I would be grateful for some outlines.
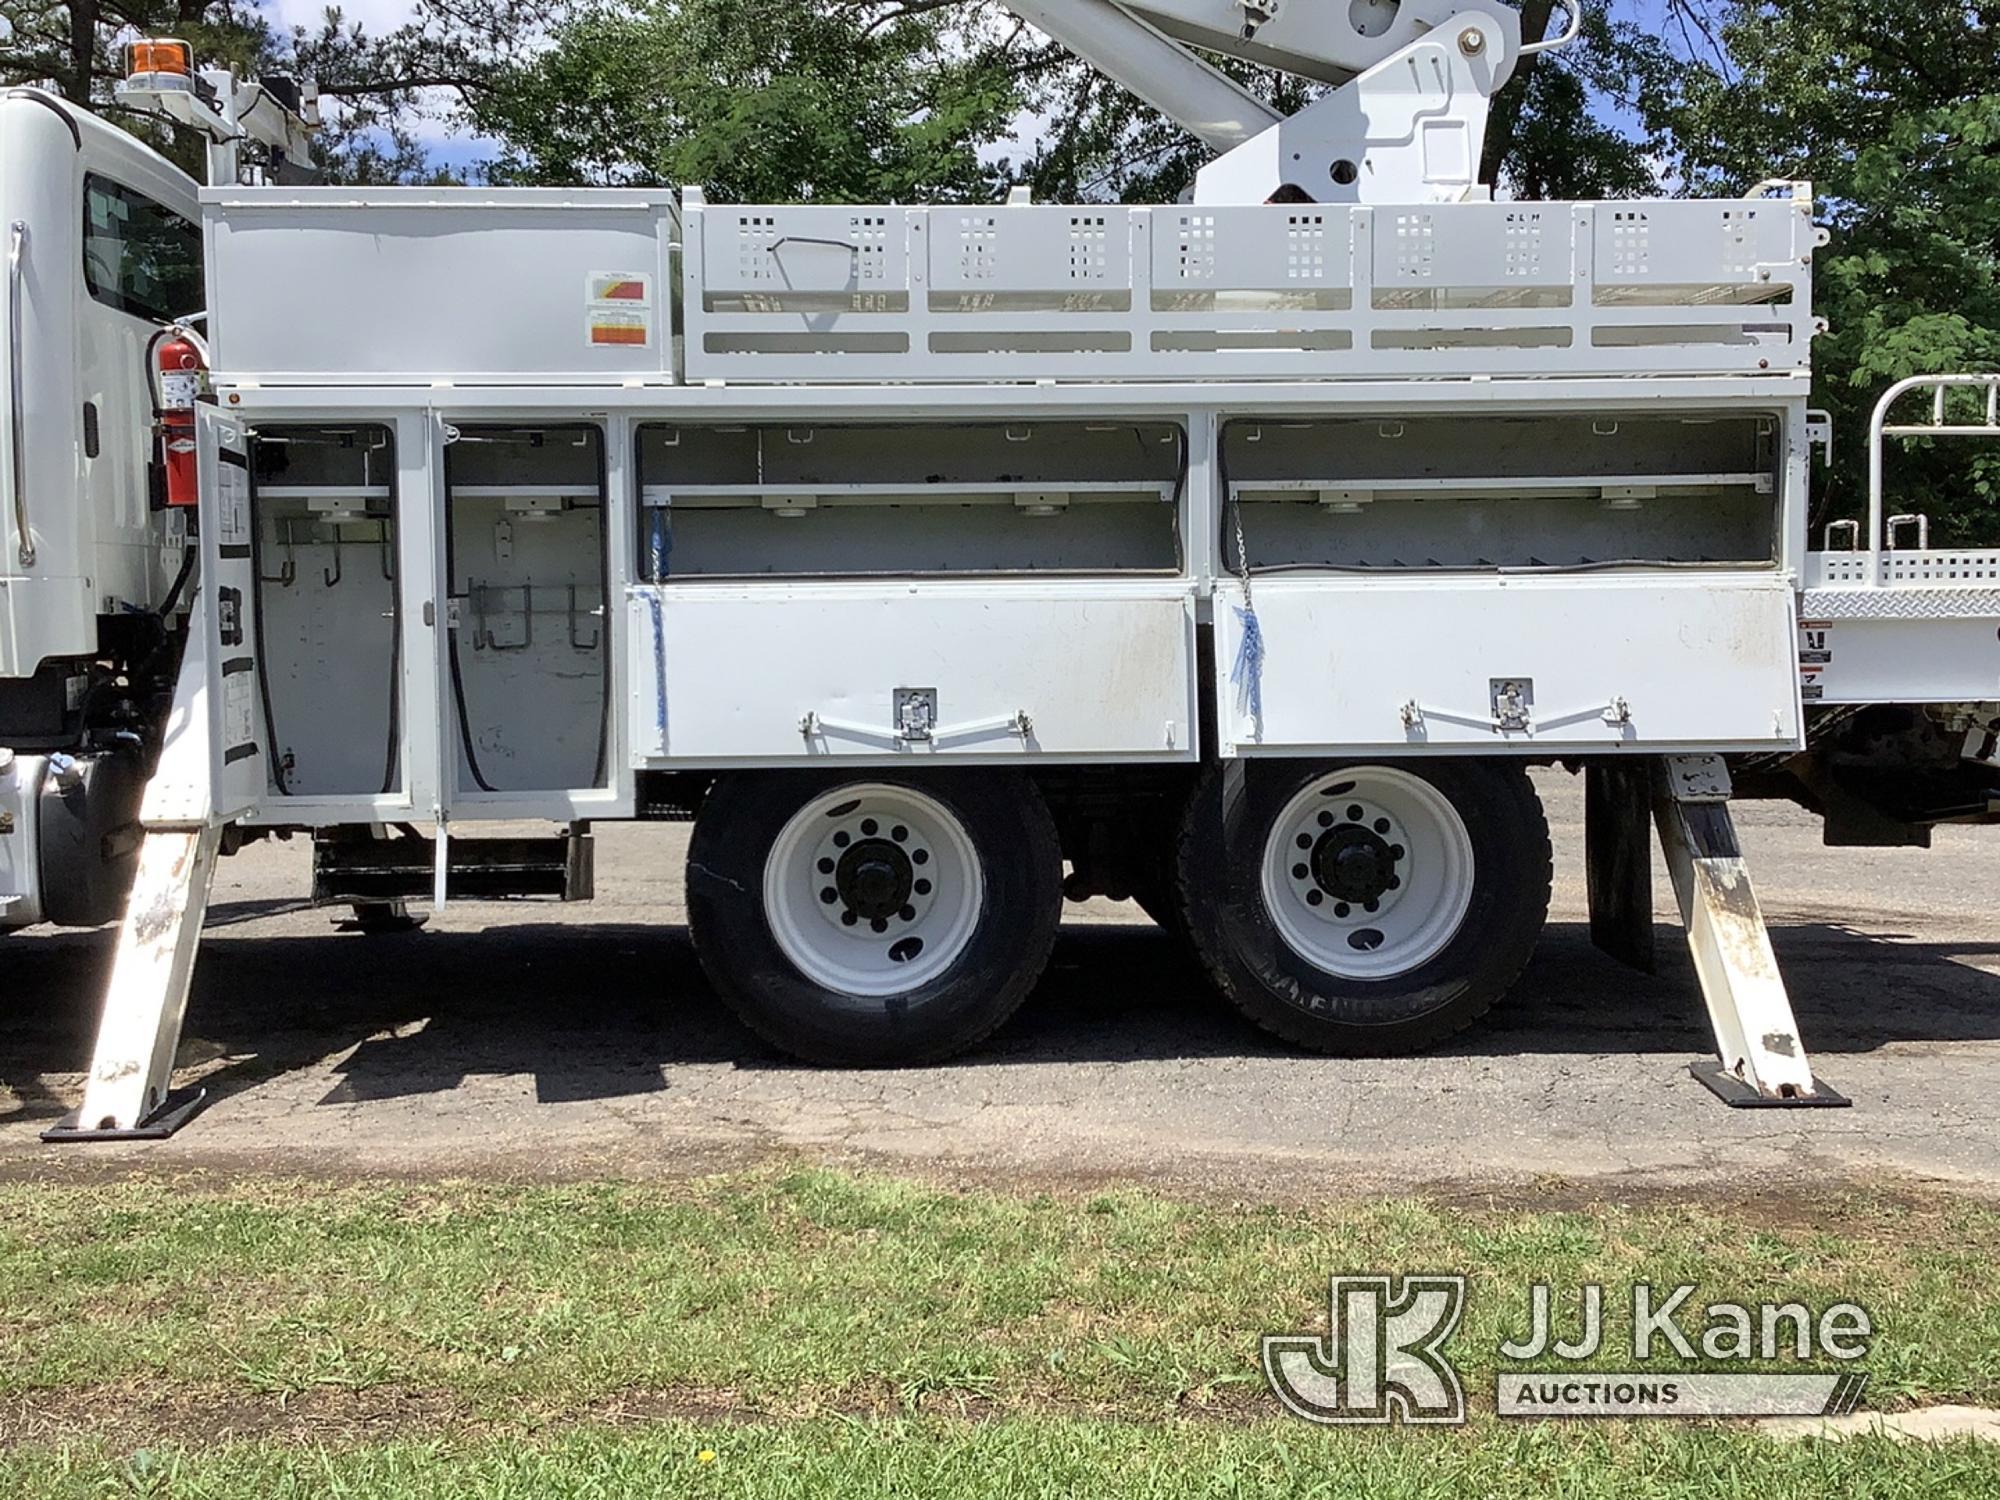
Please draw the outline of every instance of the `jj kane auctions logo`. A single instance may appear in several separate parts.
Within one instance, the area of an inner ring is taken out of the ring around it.
[[[1572,1338],[1557,1330],[1555,1290],[1540,1282],[1529,1289],[1527,1335],[1501,1343],[1494,1406],[1501,1417],[1740,1417],[1840,1415],[1857,1407],[1868,1377],[1850,1367],[1869,1353],[1875,1326],[1866,1310],[1851,1302],[1816,1311],[1798,1302],[1696,1304],[1693,1284],[1663,1292],[1646,1282],[1630,1288],[1630,1347],[1607,1351],[1604,1287],[1592,1283],[1579,1288]],[[1329,1288],[1329,1337],[1271,1334],[1261,1343],[1264,1372],[1280,1402],[1296,1416],[1321,1425],[1460,1425],[1467,1419],[1463,1382],[1446,1351],[1466,1310],[1467,1278],[1451,1275],[1334,1277]],[[1675,1366],[1696,1362],[1757,1367],[1687,1372]],[[1554,1362],[1555,1371],[1522,1368]]]

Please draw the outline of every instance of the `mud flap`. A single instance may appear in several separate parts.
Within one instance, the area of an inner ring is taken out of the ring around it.
[[[1652,902],[1651,827],[1651,765],[1645,761],[1591,763],[1586,769],[1586,865],[1591,940],[1598,949],[1621,964],[1645,974],[1657,973],[1657,950]]]

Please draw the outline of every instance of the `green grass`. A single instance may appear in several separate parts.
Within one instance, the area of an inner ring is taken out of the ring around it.
[[[546,1442],[409,1443],[333,1448],[266,1443],[202,1451],[152,1450],[121,1458],[77,1451],[0,1455],[0,1487],[42,1496],[158,1495],[180,1500],[353,1496],[360,1500],[498,1500],[673,1495],[835,1500],[848,1496],[984,1497],[1283,1497],[1287,1500],[1496,1500],[1524,1496],[1588,1500],[1709,1500],[1752,1493],[1762,1500],[1972,1500],[2000,1494],[2000,1458],[1966,1444],[1911,1449],[1881,1440],[1780,1447],[1754,1435],[1665,1430],[1479,1428],[1456,1436],[1336,1434],[1278,1425],[1223,1429],[1184,1422],[1153,1427],[1078,1419],[1025,1418],[983,1425],[924,1419],[874,1423],[824,1421],[720,1432],[673,1423],[632,1431],[578,1429]]]
[[[2000,1208],[1960,1199],[1853,1194],[1741,1206],[1664,1201],[1553,1211],[1367,1199],[1307,1209],[1200,1205],[1133,1191],[1092,1198],[954,1192],[878,1178],[804,1169],[749,1173],[662,1186],[334,1183],[204,1178],[0,1185],[0,1439],[0,1493],[640,1495],[659,1488],[751,1494],[1631,1494],[1693,1495],[1703,1474],[1770,1494],[2000,1494],[1992,1460],[1972,1450],[1813,1446],[1787,1451],[1742,1430],[1634,1425],[1526,1427],[1483,1420],[1463,1434],[1386,1436],[1318,1432],[1276,1416],[1255,1367],[1261,1333],[1324,1329],[1326,1276],[1337,1272],[1463,1270],[1475,1278],[1454,1353],[1476,1405],[1490,1405],[1500,1339],[1523,1331],[1527,1284],[1606,1282],[1613,1304],[1633,1280],[1701,1283],[1700,1299],[1860,1301],[1877,1317],[1870,1403],[2000,1402]]]

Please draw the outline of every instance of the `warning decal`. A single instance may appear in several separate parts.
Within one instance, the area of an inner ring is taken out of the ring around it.
[[[246,660],[224,664],[222,726],[225,764],[233,764],[259,754],[256,732],[256,680],[254,663]]]
[[[216,469],[216,511],[219,545],[225,548],[250,545],[250,481],[247,463],[242,457],[225,449],[218,455],[220,460]]]
[[[1822,700],[1824,696],[1824,674],[1833,661],[1831,621],[1801,620],[1799,627],[1799,657],[1803,699],[1809,702]]]
[[[594,347],[646,348],[653,344],[654,314],[652,277],[647,273],[593,272],[588,275],[586,294],[588,343]]]

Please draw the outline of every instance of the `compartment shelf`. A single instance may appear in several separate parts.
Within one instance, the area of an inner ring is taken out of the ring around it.
[[[393,488],[387,485],[282,485],[262,484],[257,487],[258,497],[265,500],[388,500],[393,498]]]
[[[595,501],[602,499],[602,490],[596,485],[555,485],[450,485],[450,496],[455,499],[578,499]]]
[[[751,509],[761,507],[767,499],[810,500],[818,505],[883,506],[911,503],[1016,505],[1031,499],[1051,496],[1089,503],[1172,503],[1175,485],[1097,481],[1068,481],[982,484],[972,483],[832,483],[770,481],[760,484],[655,484],[642,487],[642,505],[656,509]]]
[[[1430,476],[1336,480],[1281,479],[1240,481],[1231,483],[1232,498],[1243,499],[1265,495],[1306,498],[1328,493],[1346,499],[1407,496],[1424,497],[1507,495],[1558,496],[1575,494],[1603,496],[1607,492],[1672,491],[1691,492],[1746,489],[1766,495],[1775,493],[1775,477],[1767,471],[1693,474]]]

